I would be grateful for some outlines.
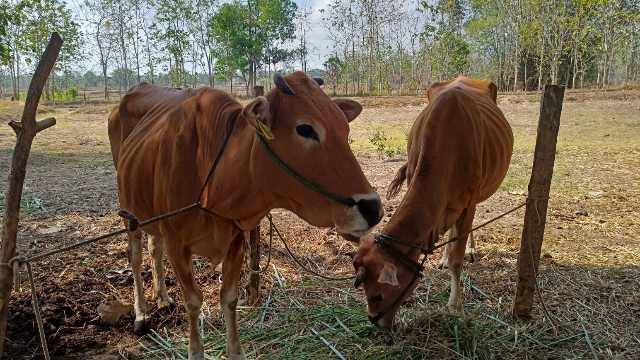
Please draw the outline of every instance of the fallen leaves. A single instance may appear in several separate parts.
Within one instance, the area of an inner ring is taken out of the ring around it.
[[[133,305],[126,303],[119,299],[116,299],[112,305],[100,304],[97,309],[100,319],[104,322],[113,325],[119,320],[119,317],[127,313],[133,309]]]

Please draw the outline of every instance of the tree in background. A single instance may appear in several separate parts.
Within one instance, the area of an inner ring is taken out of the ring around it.
[[[249,0],[245,3],[236,1],[222,5],[209,23],[210,33],[216,41],[214,52],[221,64],[217,66],[218,70],[224,72],[227,79],[233,81],[236,71],[240,72],[246,79],[247,94],[256,83],[258,69],[263,64],[277,63],[290,56],[284,51],[287,44],[295,38],[295,31],[294,18],[298,6],[290,0],[267,0],[261,1]]]
[[[72,13],[64,2],[60,0],[30,0],[26,8],[31,9],[26,14],[24,22],[24,41],[23,46],[25,63],[29,66],[35,66],[49,41],[52,32],[56,31],[65,40],[59,56],[45,87],[45,99],[51,100],[56,90],[55,75],[57,71],[61,70],[66,73],[70,72],[70,67],[77,63],[80,57],[80,41],[82,34],[79,29],[79,25],[73,19]]]
[[[190,55],[193,42],[189,39],[191,21],[195,16],[188,0],[157,0],[154,2],[155,16],[155,21],[151,26],[152,31],[151,35],[157,43],[159,48],[163,50],[164,56],[163,60],[168,61],[168,71],[171,77],[172,85],[177,87],[186,86],[187,82],[186,56]]]
[[[333,56],[328,59],[323,65],[326,69],[325,72],[329,78],[329,82],[332,88],[332,92],[335,96],[336,92],[336,89],[340,81],[339,77],[341,72],[342,72],[343,64],[339,57]]]
[[[548,83],[564,84],[570,88],[632,84],[640,78],[640,0],[329,0],[326,9],[321,9],[322,23],[331,44],[324,64],[334,92],[348,95],[423,93],[432,81],[447,80],[459,74],[492,79],[502,91],[536,90]],[[122,89],[141,81],[176,86],[215,85],[214,79],[229,81],[243,79],[247,92],[258,82],[270,81],[272,70],[307,69],[314,49],[310,39],[312,10],[299,8],[290,0],[177,0],[3,0],[0,6],[0,23],[4,35],[0,41],[1,75],[11,79],[14,95],[18,95],[24,77],[41,51],[52,30],[57,30],[66,39],[62,55],[49,82],[48,97],[59,87],[72,87],[78,77],[79,63],[87,57],[97,65],[96,72],[102,75],[106,99],[110,82]],[[82,34],[76,22],[82,22]]]
[[[82,19],[90,25],[87,30],[91,40],[90,44],[97,47],[97,53],[102,75],[102,83],[104,87],[104,99],[109,99],[108,88],[108,79],[109,67],[114,56],[115,49],[117,45],[117,32],[111,20],[114,11],[113,3],[100,0],[85,0],[83,4],[79,7]]]
[[[310,22],[310,17],[313,13],[313,8],[301,8],[295,15],[294,19],[296,27],[296,35],[299,40],[299,45],[294,51],[296,55],[300,60],[301,71],[307,72],[307,67],[308,57],[317,51],[317,48],[311,43],[309,43],[309,33],[314,25]],[[269,71],[269,78],[271,75]]]
[[[215,77],[214,72],[215,60],[214,53],[215,45],[214,38],[211,34],[208,24],[216,13],[217,7],[217,3],[215,1],[207,0],[196,0],[195,6],[197,15],[196,17],[194,27],[196,41],[202,46],[201,57],[199,61],[202,69],[206,69],[208,86],[214,87],[215,83],[214,81]],[[197,69],[194,66],[194,77]]]
[[[14,3],[7,1],[3,1],[0,5],[0,63],[8,68],[11,79],[13,95],[17,100],[19,97],[20,66],[20,54],[19,50],[21,34],[21,26],[23,18],[23,8],[27,5],[22,2],[18,3]]]
[[[246,10],[240,2],[235,2],[222,5],[216,14],[213,16],[208,25],[209,29],[209,34],[214,38],[215,42],[213,49],[212,54],[217,60],[214,71],[218,79],[229,81],[232,93],[233,91],[233,83],[236,72],[247,73],[249,70],[249,62],[245,54],[245,50],[250,44],[248,24],[245,18]]]

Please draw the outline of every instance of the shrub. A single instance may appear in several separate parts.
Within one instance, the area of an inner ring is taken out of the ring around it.
[[[385,142],[387,141],[387,138],[384,132],[379,132],[381,131],[377,130],[376,131],[370,139],[370,142],[376,147],[376,151],[379,155],[379,159],[382,159],[382,156],[385,152],[386,146]]]

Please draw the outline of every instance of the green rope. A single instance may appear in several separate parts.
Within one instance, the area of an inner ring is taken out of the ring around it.
[[[260,142],[265,150],[274,161],[286,172],[292,177],[307,187],[316,192],[322,195],[349,206],[353,206],[356,205],[355,200],[350,198],[346,198],[333,194],[317,186],[305,179],[284,163],[272,152],[261,135],[257,130],[256,134]]]

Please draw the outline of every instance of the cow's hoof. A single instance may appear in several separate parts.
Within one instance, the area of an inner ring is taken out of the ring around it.
[[[135,319],[134,322],[134,334],[138,335],[142,335],[147,333],[150,327],[151,323],[151,318],[148,316],[144,316],[143,318]]]
[[[167,299],[157,298],[156,302],[159,311],[164,312],[170,312],[174,310],[175,310],[176,306],[175,302],[169,297],[165,298]]]
[[[437,269],[441,270],[450,268],[449,267],[448,263],[445,259],[441,259],[437,267]]]
[[[461,303],[457,304],[448,304],[447,307],[449,312],[452,313],[461,313],[463,312],[463,308]]]
[[[203,351],[202,353],[194,354],[189,353],[188,358],[188,360],[205,360]]]
[[[465,251],[465,260],[470,263],[471,263],[475,262],[478,258],[478,254],[476,250],[473,248],[467,248]]]
[[[244,354],[240,354],[238,355],[230,355],[228,356],[228,360],[246,360],[246,358]]]

